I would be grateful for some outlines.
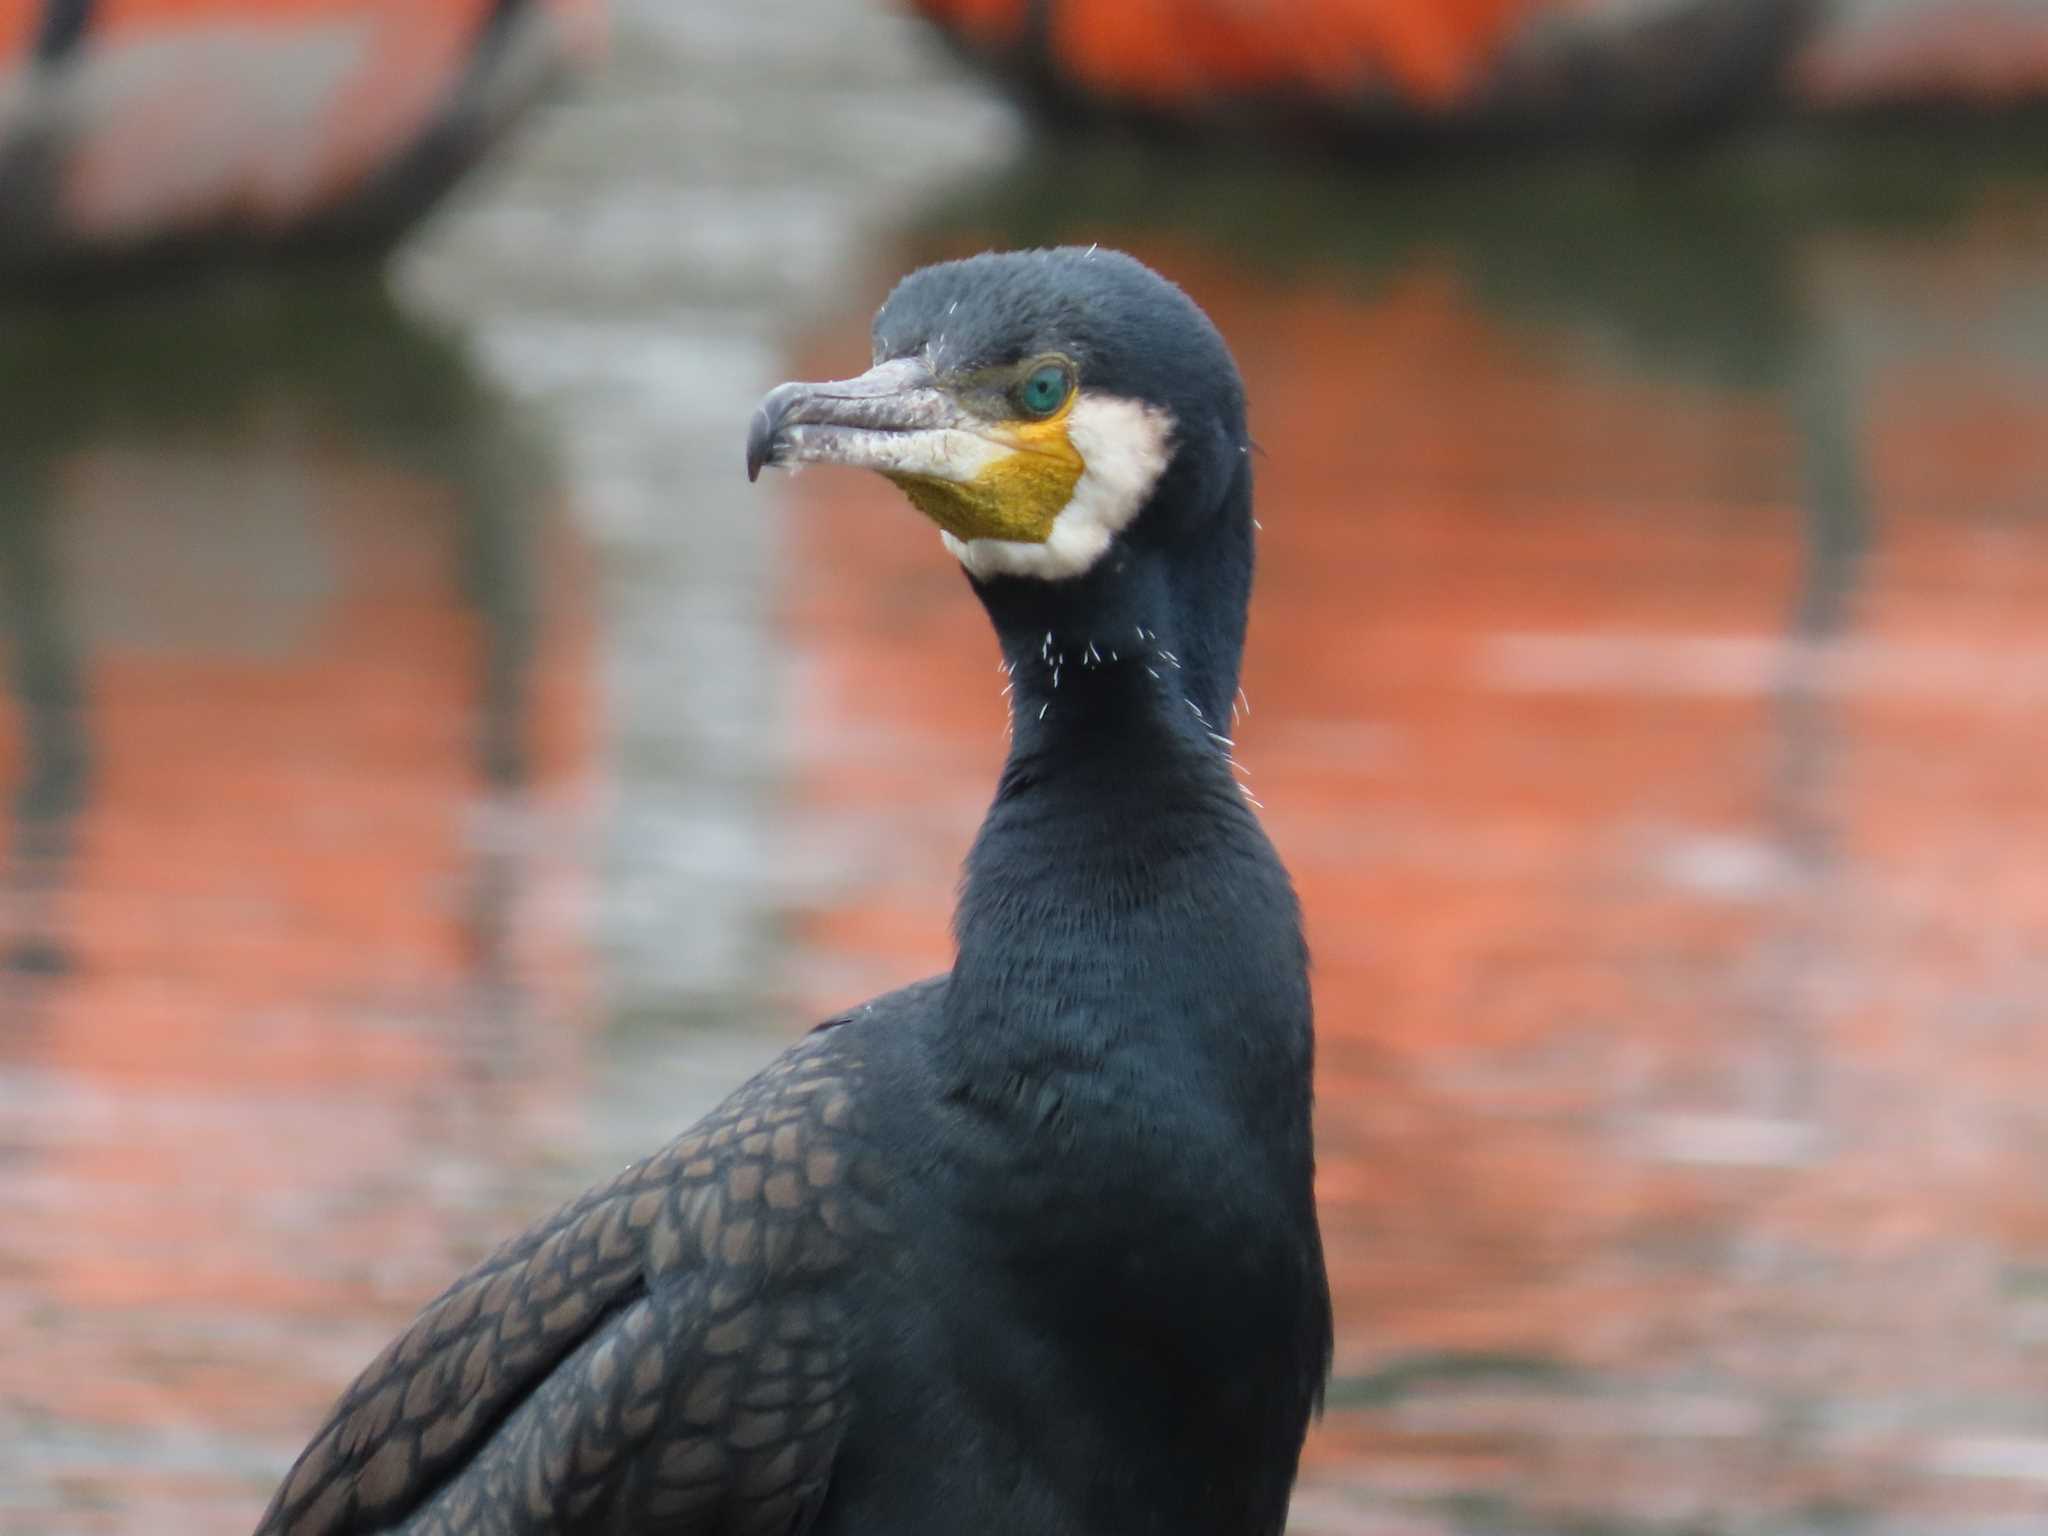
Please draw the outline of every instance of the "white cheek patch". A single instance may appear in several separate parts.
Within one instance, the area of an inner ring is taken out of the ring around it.
[[[1171,414],[1157,406],[1123,397],[1082,392],[1071,407],[1066,424],[1068,439],[1082,458],[1084,469],[1067,504],[1057,516],[1044,543],[988,539],[963,540],[942,530],[942,541],[974,577],[1014,575],[1056,580],[1076,576],[1090,569],[1143,508],[1171,458],[1174,423]]]

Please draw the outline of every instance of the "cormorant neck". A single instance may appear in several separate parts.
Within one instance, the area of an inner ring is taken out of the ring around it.
[[[1238,690],[1252,572],[1252,524],[1248,465],[1240,458],[1223,494],[1204,513],[1143,520],[1091,568],[1065,580],[1005,575],[974,583],[998,636],[1010,682],[1013,759],[1057,742],[1077,745],[1087,735],[1132,728],[1121,713],[1134,707],[1173,728],[1172,735],[1227,748]],[[1106,693],[1116,700],[1106,709],[1095,707]]]
[[[1064,605],[1039,601],[999,625],[1011,718],[1010,764],[1040,759],[1042,771],[1055,770],[1061,762],[1081,763],[1103,750],[1122,751],[1136,747],[1209,757],[1228,753],[1238,683],[1235,665],[1220,665],[1211,648],[1189,639],[1175,623],[1171,605],[1145,601]]]
[[[970,855],[954,925],[958,947],[939,1045],[963,1080],[992,1081],[1097,1060],[1115,1039],[1179,1040],[1185,1050],[1235,1050],[1246,997],[1299,967],[1299,922],[1285,876],[1234,775],[1229,741],[1250,576],[1249,510],[1237,528],[1212,524],[1180,551],[1155,541],[1118,544],[1092,570],[1062,582],[1009,576],[975,584],[999,635],[1010,679],[1013,742],[996,797]],[[1148,979],[1133,991],[1134,968]]]

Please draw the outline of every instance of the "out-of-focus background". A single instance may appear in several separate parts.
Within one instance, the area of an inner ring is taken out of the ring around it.
[[[1318,967],[1320,1192],[1341,1325],[1328,1415],[1310,1443],[1293,1523],[1304,1536],[2016,1536],[2048,1529],[2048,143],[2048,6],[1901,0],[1145,0],[746,1],[0,0],[0,1533],[175,1536],[246,1529],[332,1395],[429,1293],[535,1212],[665,1139],[824,1011],[944,965],[952,881],[1004,745],[993,643],[954,564],[885,486],[825,474],[749,488],[740,469],[746,413],[769,384],[859,367],[871,308],[905,268],[994,244],[1124,245],[1186,285],[1231,338],[1251,394],[1264,533],[1239,752],[1304,895]]]

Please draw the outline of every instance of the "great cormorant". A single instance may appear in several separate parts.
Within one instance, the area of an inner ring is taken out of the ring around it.
[[[982,255],[912,273],[878,312],[872,369],[844,383],[782,385],[765,398],[748,433],[747,467],[821,461],[879,470],[939,527],[992,618],[1011,677],[1011,753],[965,869],[952,969],[823,1023],[681,1138],[517,1237],[448,1289],[350,1387],[274,1498],[259,1536],[817,1533],[1244,1536],[1281,1531],[1303,1437],[1328,1369],[1331,1318],[1312,1190],[1310,1000],[1299,912],[1287,876],[1234,779],[1226,749],[1252,573],[1251,467],[1239,376],[1218,331],[1181,291],[1126,255],[1090,248]]]

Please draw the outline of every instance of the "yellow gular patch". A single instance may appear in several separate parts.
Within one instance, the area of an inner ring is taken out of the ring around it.
[[[961,482],[911,474],[888,474],[918,510],[938,526],[961,540],[991,539],[1042,544],[1050,538],[1055,520],[1068,503],[1086,465],[1067,435],[1066,422],[1072,399],[1057,414],[1044,420],[1008,423],[988,435],[1013,451],[985,467],[973,480]]]

